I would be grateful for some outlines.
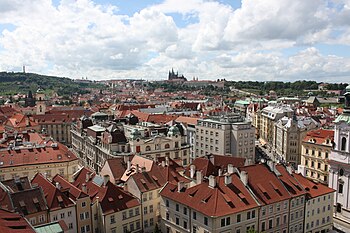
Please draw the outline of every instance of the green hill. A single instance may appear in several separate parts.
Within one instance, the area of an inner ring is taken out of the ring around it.
[[[67,78],[52,76],[41,75],[33,73],[22,73],[4,72],[0,72],[0,95],[10,95],[20,93],[26,94],[30,90],[34,93],[39,87],[48,92],[56,92],[60,95],[70,95],[74,93],[79,93],[81,94],[89,92],[88,88],[102,88],[103,86],[99,84],[93,82],[87,83],[74,82],[74,80]]]

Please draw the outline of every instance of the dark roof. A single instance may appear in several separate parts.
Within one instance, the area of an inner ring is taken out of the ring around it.
[[[32,227],[26,220],[26,219],[19,214],[8,211],[9,210],[0,209],[0,232],[13,233],[36,233],[36,232]]]

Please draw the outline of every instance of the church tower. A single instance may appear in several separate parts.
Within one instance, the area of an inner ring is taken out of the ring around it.
[[[329,183],[329,187],[330,187],[336,190],[334,198],[334,219],[335,219],[334,223],[336,228],[342,229],[342,224],[346,227],[350,228],[350,85],[346,87],[345,98],[345,106],[342,114],[335,120],[334,139],[334,145],[330,157]],[[342,223],[341,225],[337,226],[336,227],[337,222]]]
[[[39,88],[36,93],[36,114],[39,115],[44,115],[46,111],[45,95],[44,91],[40,88]]]

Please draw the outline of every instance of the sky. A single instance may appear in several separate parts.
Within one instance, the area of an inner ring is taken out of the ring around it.
[[[228,80],[286,81],[313,80],[320,82],[350,82],[350,0],[217,0],[80,0],[0,0],[0,71],[21,71],[24,64],[27,72],[61,76],[76,79],[85,77],[91,80],[122,79],[135,79],[164,80],[172,68],[191,80],[194,76],[200,80],[214,80],[224,78]]]

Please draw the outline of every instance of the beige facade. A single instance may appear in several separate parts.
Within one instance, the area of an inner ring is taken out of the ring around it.
[[[249,163],[254,163],[255,157],[255,130],[250,122],[245,122],[240,116],[235,116],[233,117],[214,119],[199,119],[196,128],[196,133],[195,152],[197,157],[201,157],[210,153],[214,154],[227,155],[246,158]]]
[[[207,216],[197,211],[179,203],[172,200],[166,198],[162,198],[160,206],[161,210],[162,222],[162,232],[167,232],[174,233],[179,232],[183,233],[187,232],[204,233],[234,232],[242,232],[240,233],[248,232],[248,230],[258,230],[258,208],[251,209],[247,211],[243,211],[236,214],[232,214],[224,216],[218,217]]]
[[[305,209],[305,227],[304,232],[309,233],[318,233],[327,232],[331,230],[333,226],[333,210],[332,205],[334,197],[334,193],[328,193],[330,194],[323,195],[309,199],[306,204]]]
[[[93,216],[91,212],[91,200],[89,196],[87,196],[85,197],[76,199],[75,204],[76,202],[77,227],[77,231],[80,233],[88,233],[93,232],[92,220]]]
[[[329,157],[331,153],[332,148],[332,144],[334,132],[330,130],[318,130],[314,131],[310,131],[307,135],[302,142],[301,165],[297,168],[303,175],[311,179],[321,183],[328,184],[329,170]]]
[[[182,137],[180,133],[175,126],[170,128],[167,136],[163,135],[158,135],[148,138],[142,138],[137,129],[134,130],[130,138],[129,144],[130,146],[130,152],[133,154],[139,154],[145,157],[152,158],[164,157],[168,157],[175,160],[181,160],[182,164],[181,165],[185,166],[189,164],[190,150],[190,146],[186,142],[186,138]]]
[[[73,174],[79,169],[79,159],[75,159],[71,161],[65,161],[59,162],[61,161],[43,163],[37,164],[30,164],[17,166],[5,167],[0,167],[0,181],[10,179],[17,177],[28,176],[30,180],[37,173],[46,174],[48,178],[55,175],[55,174],[59,174],[69,181],[72,181]]]
[[[259,228],[261,232],[267,232],[265,233],[274,232],[278,232],[284,233],[288,232],[289,219],[288,214],[289,216],[289,200],[285,200],[283,201],[277,202],[267,205],[262,206],[259,210]]]

